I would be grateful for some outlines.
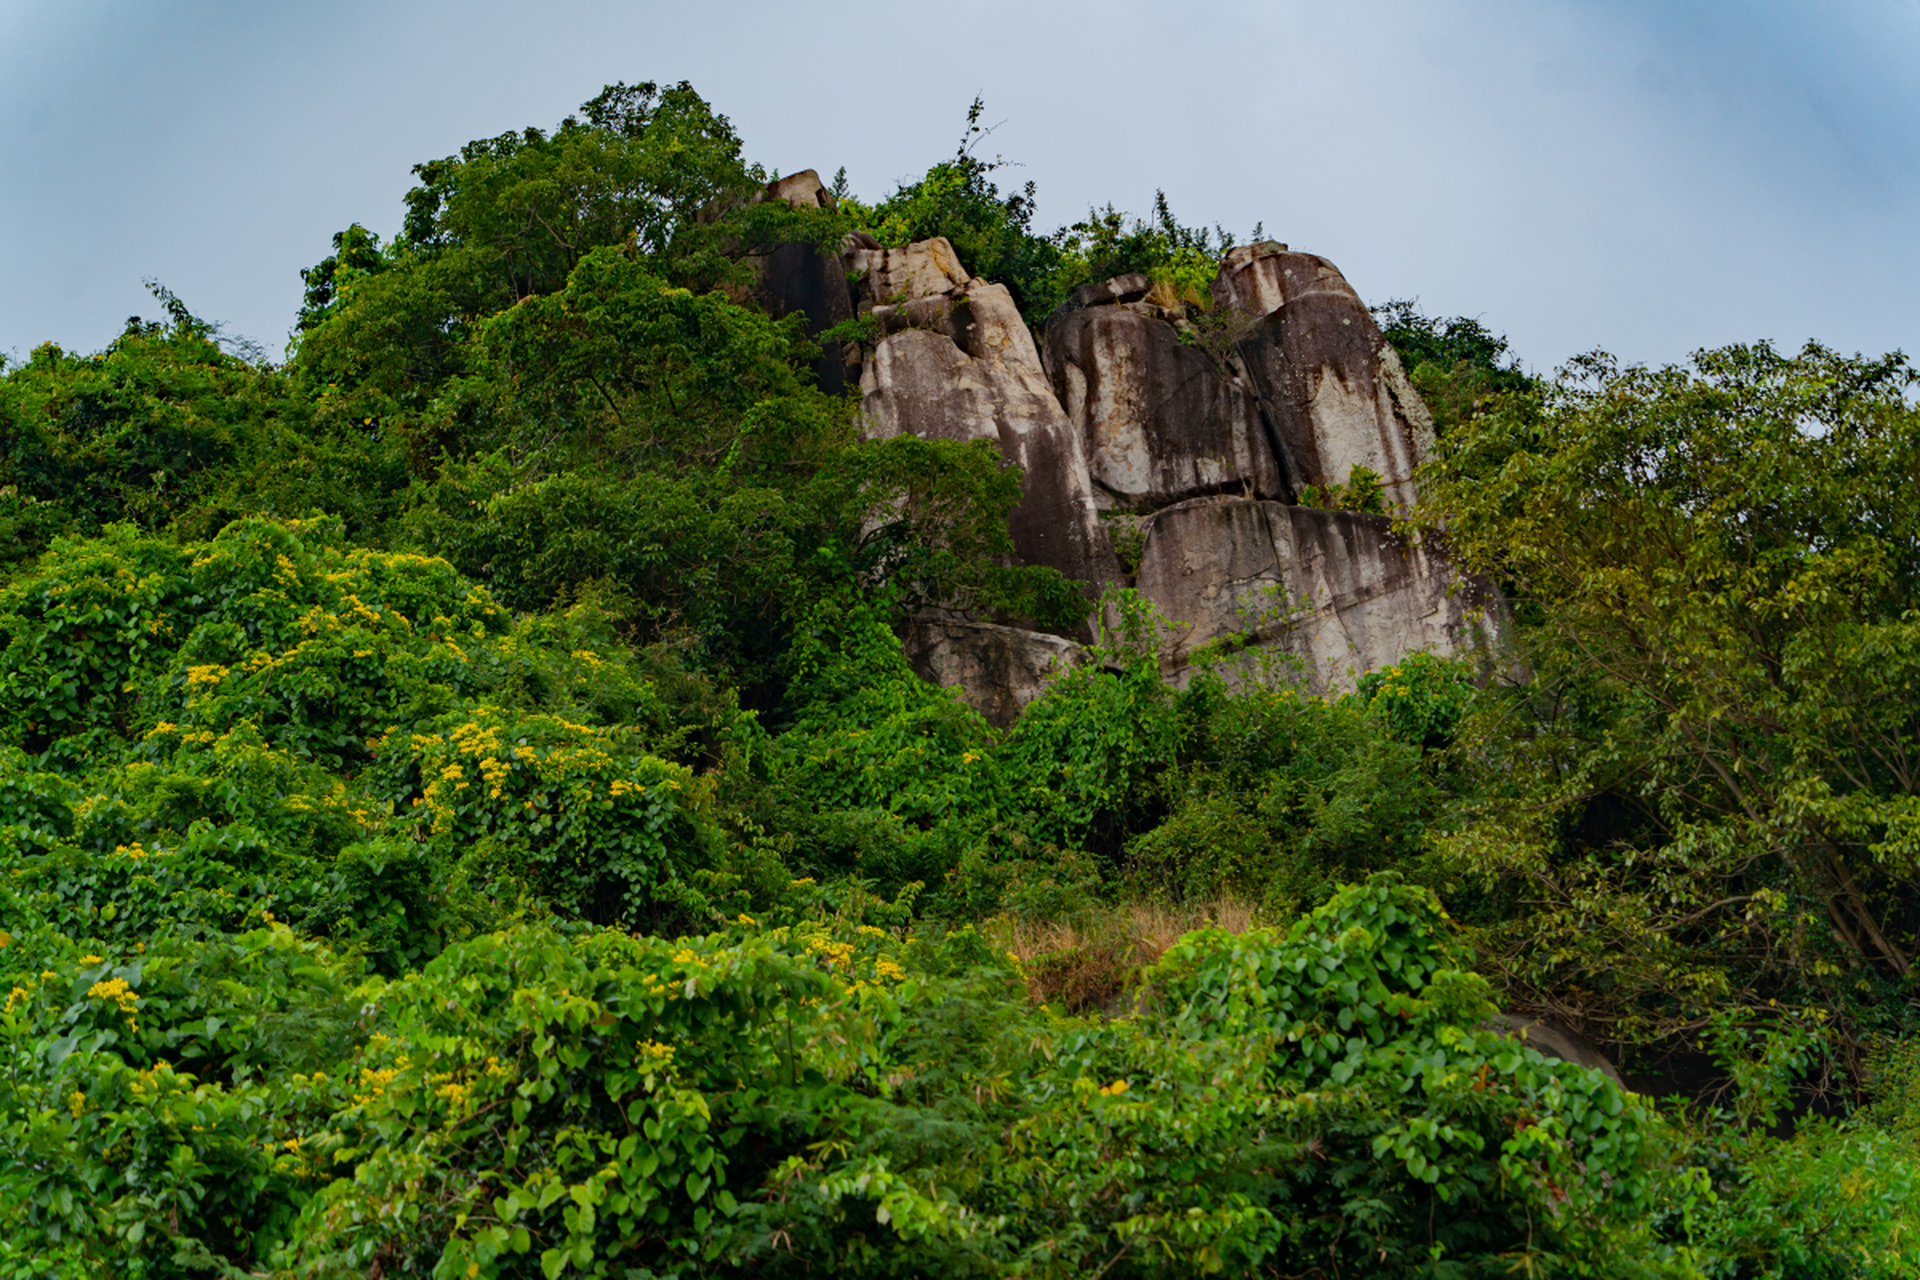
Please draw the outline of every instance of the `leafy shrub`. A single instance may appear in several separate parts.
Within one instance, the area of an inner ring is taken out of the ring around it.
[[[1802,1280],[1893,1280],[1920,1274],[1920,1155],[1910,1143],[1871,1129],[1811,1119],[1789,1140],[1735,1132],[1701,1138],[1690,1158],[1712,1174],[1710,1190],[1688,1217],[1684,1227],[1704,1273],[1715,1280],[1756,1277]]]
[[[609,925],[656,926],[692,901],[684,887],[689,871],[712,860],[714,841],[704,796],[689,769],[653,757],[633,733],[603,732],[549,715],[509,715],[482,705],[421,727],[401,744],[388,738],[380,771],[395,794],[413,791],[427,845],[452,862],[468,851],[478,867],[521,878],[538,898],[567,915]]]
[[[1283,918],[1371,871],[1412,864],[1445,796],[1422,762],[1420,747],[1401,738],[1389,717],[1387,694],[1317,697],[1279,680],[1250,680],[1236,692],[1210,674],[1195,681],[1180,699],[1187,725],[1181,772],[1170,790],[1167,819],[1133,839],[1126,848],[1126,880],[1137,891],[1182,902],[1206,901],[1229,892],[1260,904],[1272,918]]]
[[[1389,666],[1363,675],[1357,683],[1357,693],[1380,715],[1396,738],[1430,751],[1450,746],[1474,693],[1473,671],[1467,663],[1417,652]]]
[[[1158,638],[1164,623],[1150,603],[1127,590],[1103,597],[1098,639],[1087,660],[1054,679],[1023,713],[1002,754],[1011,804],[1024,813],[1035,837],[1064,846],[1088,845],[1112,858],[1127,836],[1146,825],[1159,802],[1157,785],[1176,757],[1182,727],[1170,692],[1159,677]]]
[[[1080,1275],[1104,1265],[1119,1277],[1312,1268],[1403,1274],[1532,1266],[1579,1274],[1682,1274],[1636,1224],[1649,1196],[1647,1112],[1599,1077],[1475,1028],[1490,1010],[1485,983],[1462,972],[1431,895],[1386,881],[1347,891],[1287,932],[1194,933],[1165,956],[1138,1012],[1105,1022],[1062,1018],[1024,1006],[1015,974],[971,932],[906,941],[882,929],[820,914],[676,941],[525,926],[451,945],[419,974],[343,987],[352,970],[280,926],[239,937],[197,971],[176,950],[142,963],[75,962],[11,1002],[13,1030],[51,1026],[78,1002],[86,1032],[54,1056],[15,1059],[0,1187],[27,1233],[14,1247],[44,1261],[67,1247],[114,1271],[167,1277],[221,1262],[297,1274],[578,1275],[787,1272]],[[259,1038],[282,1006],[315,1029],[268,1072],[215,1053],[197,1078],[159,1062],[147,1040],[165,1026],[176,1050]],[[227,964],[242,982],[200,982]]]
[[[121,530],[102,542],[66,545],[0,592],[0,681],[13,690],[0,715],[15,767],[0,793],[0,837],[25,914],[79,938],[126,942],[173,928],[235,930],[271,912],[338,939],[358,938],[389,970],[422,960],[489,914],[472,899],[495,878],[501,903],[524,891],[553,909],[603,920],[658,923],[688,907],[687,877],[718,854],[691,772],[652,754],[681,740],[648,681],[621,659],[578,647],[583,627],[563,618],[518,624],[443,560],[338,547],[337,528],[238,521],[210,543],[178,547]],[[629,720],[619,727],[581,722],[580,715]]]

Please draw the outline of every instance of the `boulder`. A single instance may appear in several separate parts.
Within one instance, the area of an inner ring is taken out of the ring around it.
[[[935,439],[995,441],[1006,461],[1023,469],[1022,498],[1008,520],[1016,554],[1024,563],[1050,566],[1093,587],[1118,579],[1121,571],[1097,515],[1082,442],[1061,410],[1046,379],[1032,337],[1005,287],[967,278],[946,240],[937,239],[896,250],[864,253],[868,295],[900,298],[907,287],[925,289],[894,305],[896,318],[918,309],[924,327],[904,328],[883,336],[862,368],[864,432],[876,440],[903,434]]]
[[[1318,255],[1290,252],[1287,245],[1268,241],[1233,247],[1223,258],[1211,289],[1216,307],[1231,309],[1253,319],[1266,316],[1296,298],[1322,293],[1344,296],[1359,304],[1360,298],[1331,261]]]
[[[1135,588],[1160,608],[1177,629],[1163,656],[1171,674],[1179,678],[1198,649],[1209,642],[1248,643],[1299,663],[1303,680],[1318,691],[1352,687],[1357,675],[1393,663],[1418,650],[1462,657],[1479,651],[1496,617],[1491,592],[1475,583],[1456,587],[1452,566],[1428,548],[1398,537],[1387,517],[1250,499],[1191,499],[1145,518],[1145,535]]]
[[[949,242],[942,236],[893,249],[856,249],[850,254],[849,269],[860,274],[865,294],[872,304],[884,304],[949,292],[967,287],[969,277]]]
[[[959,690],[966,701],[990,723],[1003,728],[1011,725],[1025,706],[1039,696],[1049,680],[1085,660],[1086,651],[1081,645],[1054,635],[987,623],[922,619],[910,626],[904,642],[907,656],[917,674],[932,684]]]
[[[781,178],[775,179],[764,186],[759,198],[765,200],[783,200],[795,207],[810,207],[834,209],[837,203],[829,190],[824,186],[815,170],[807,169]]]
[[[1097,288],[1106,301],[1063,309],[1050,318],[1045,331],[1046,366],[1054,392],[1085,446],[1097,504],[1107,509],[1150,510],[1202,495],[1227,492],[1269,499],[1286,497],[1281,473],[1254,398],[1243,383],[1222,374],[1208,354],[1182,342],[1175,327],[1144,302],[1118,303],[1146,279],[1137,275],[1082,288],[1075,299]]]
[[[1286,480],[1296,493],[1307,486],[1345,485],[1358,465],[1381,476],[1386,502],[1395,510],[1409,509],[1415,501],[1414,470],[1430,451],[1434,437],[1433,421],[1365,305],[1329,260],[1265,242],[1236,248],[1227,255],[1213,285],[1216,305],[1233,308],[1252,323],[1236,349],[1273,437]]]
[[[1135,302],[1145,298],[1152,288],[1148,277],[1141,273],[1130,273],[1080,286],[1072,292],[1061,310],[1072,311],[1102,304]]]
[[[1571,1029],[1545,1019],[1499,1013],[1493,1020],[1492,1030],[1522,1041],[1544,1055],[1600,1072],[1617,1086],[1626,1087],[1617,1069],[1599,1048]]]

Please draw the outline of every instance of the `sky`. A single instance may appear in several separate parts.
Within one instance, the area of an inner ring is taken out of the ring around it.
[[[134,314],[161,314],[141,282],[157,278],[204,318],[279,354],[301,298],[300,270],[328,254],[331,234],[356,221],[387,235],[398,229],[412,165],[511,129],[552,126],[610,81],[688,81],[737,127],[749,158],[780,172],[845,169],[854,192],[875,199],[953,152],[976,94],[995,130],[980,150],[1013,163],[998,176],[1037,183],[1040,225],[1055,227],[1106,203],[1144,214],[1162,189],[1180,221],[1266,235],[1332,259],[1370,302],[1411,297],[1430,315],[1478,317],[1539,372],[1593,348],[1646,364],[1681,360],[1697,348],[1764,339],[1793,349],[1811,338],[1848,352],[1920,351],[1920,0],[1099,0],[976,0],[964,7],[803,0],[543,0],[539,5],[477,0],[0,0],[0,352],[18,360],[43,341],[97,350]]]

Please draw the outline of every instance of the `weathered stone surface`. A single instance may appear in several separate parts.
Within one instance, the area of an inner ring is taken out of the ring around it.
[[[854,309],[841,256],[821,252],[810,244],[799,242],[782,245],[766,255],[755,258],[759,277],[754,296],[769,314],[777,318],[798,312],[806,314],[808,331],[815,334],[853,317]],[[821,343],[821,353],[813,364],[817,385],[828,394],[839,394],[858,379],[856,353],[848,350],[837,339]]]
[[[1110,303],[1058,311],[1048,322],[1045,338],[1046,364],[1052,387],[1086,448],[1096,502],[1104,508],[1148,510],[1206,494],[1228,492],[1273,499],[1288,496],[1255,401],[1244,385],[1223,375],[1204,352],[1183,343],[1174,327],[1144,304],[1111,305],[1145,284],[1145,277],[1120,277],[1097,287]]]
[[[917,674],[932,684],[959,689],[966,701],[992,724],[1003,728],[1013,723],[1022,709],[1039,696],[1050,679],[1086,659],[1083,646],[1057,636],[995,624],[921,619],[909,628],[905,641],[906,653]]]
[[[1251,323],[1237,350],[1272,433],[1287,484],[1296,492],[1308,485],[1345,485],[1358,465],[1380,474],[1389,506],[1409,509],[1416,497],[1412,474],[1433,444],[1433,422],[1363,302],[1331,262],[1316,255],[1294,253],[1272,241],[1234,248],[1226,255],[1213,286],[1215,305],[1233,309]]]
[[[996,441],[1005,460],[1023,469],[1022,499],[1008,520],[1017,556],[1025,563],[1051,566],[1090,585],[1116,580],[1121,573],[1095,509],[1084,449],[1048,386],[1032,337],[1004,286],[968,279],[945,239],[937,239],[865,257],[870,297],[882,289],[921,288],[892,314],[901,315],[918,306],[928,325],[890,333],[879,342],[861,374],[866,434],[875,439],[910,433],[923,438]]]
[[[1331,261],[1321,256],[1290,251],[1285,244],[1265,241],[1234,247],[1224,257],[1211,289],[1216,306],[1233,309],[1252,319],[1266,316],[1287,302],[1313,294],[1330,293],[1350,298],[1357,303],[1361,300]]]
[[[1117,579],[1119,569],[1093,506],[1084,453],[1038,370],[1005,359],[972,356],[943,333],[912,329],[884,338],[863,370],[865,429],[871,439],[906,434],[935,439],[996,441],[1004,458],[1023,469],[1022,499],[1008,521],[1017,556],[1025,563],[1049,565],[1092,585]]]
[[[1493,1030],[1522,1041],[1544,1055],[1600,1072],[1618,1086],[1626,1087],[1614,1065],[1597,1046],[1570,1029],[1548,1020],[1500,1013],[1493,1020]]]
[[[1416,498],[1413,472],[1433,446],[1431,417],[1410,386],[1398,358],[1360,302],[1330,291],[1294,298],[1258,322],[1239,344],[1241,358],[1273,432],[1290,482],[1297,491],[1305,486],[1346,484],[1357,465],[1378,473],[1390,508],[1409,509]]]
[[[775,318],[804,312],[809,333],[816,334],[855,316],[855,300],[848,284],[848,262],[852,253],[878,244],[868,235],[858,232],[837,254],[824,252],[807,243],[788,243],[764,255],[752,255],[746,260],[754,266],[757,278],[747,295]],[[753,198],[755,202],[781,200],[797,208],[834,208],[837,202],[812,168],[767,183]],[[826,341],[814,365],[817,386],[830,394],[839,394],[858,381],[858,353],[838,341]]]
[[[795,207],[836,208],[836,201],[814,170],[807,169],[769,182],[763,189],[762,198],[768,200],[783,200]]]
[[[1230,635],[1301,661],[1305,681],[1317,689],[1350,688],[1358,675],[1423,650],[1461,657],[1474,651],[1492,622],[1490,593],[1472,586],[1450,592],[1454,571],[1441,557],[1395,536],[1386,517],[1242,499],[1194,499],[1147,517],[1137,589],[1181,628],[1164,656],[1176,675],[1201,645]]]
[[[949,242],[942,236],[893,249],[856,249],[850,256],[849,269],[862,274],[865,294],[876,305],[948,292],[967,286],[969,277]]]
[[[957,308],[955,296],[939,294],[872,306],[868,314],[878,327],[878,337],[883,339],[895,333],[911,330],[919,330],[939,333],[964,349],[966,340],[965,329],[968,322],[963,295]]]
[[[1061,310],[1071,311],[1104,304],[1133,302],[1145,298],[1151,288],[1151,283],[1146,275],[1139,273],[1129,273],[1102,281],[1082,285],[1071,293]]]

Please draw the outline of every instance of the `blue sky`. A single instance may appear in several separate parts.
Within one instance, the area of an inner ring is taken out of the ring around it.
[[[1849,351],[1920,350],[1920,0],[1685,2],[1681,0],[1270,0],[1266,3],[992,0],[938,10],[866,3],[409,0],[250,4],[197,0],[0,0],[0,351],[20,357],[43,339],[84,351],[108,342],[129,314],[158,312],[140,281],[158,277],[200,313],[279,352],[299,301],[299,269],[325,255],[331,233],[353,221],[394,231],[412,164],[512,127],[550,126],[612,79],[689,80],[739,127],[750,157],[779,170],[846,167],[855,191],[877,197],[951,151],[976,92],[999,127],[987,144],[1038,184],[1041,220],[1051,227],[1106,202],[1143,212],[1161,187],[1182,220],[1252,229],[1334,259],[1366,298],[1417,297],[1428,312],[1479,316],[1537,369],[1596,346],[1648,363],[1735,340],[1822,341]]]

